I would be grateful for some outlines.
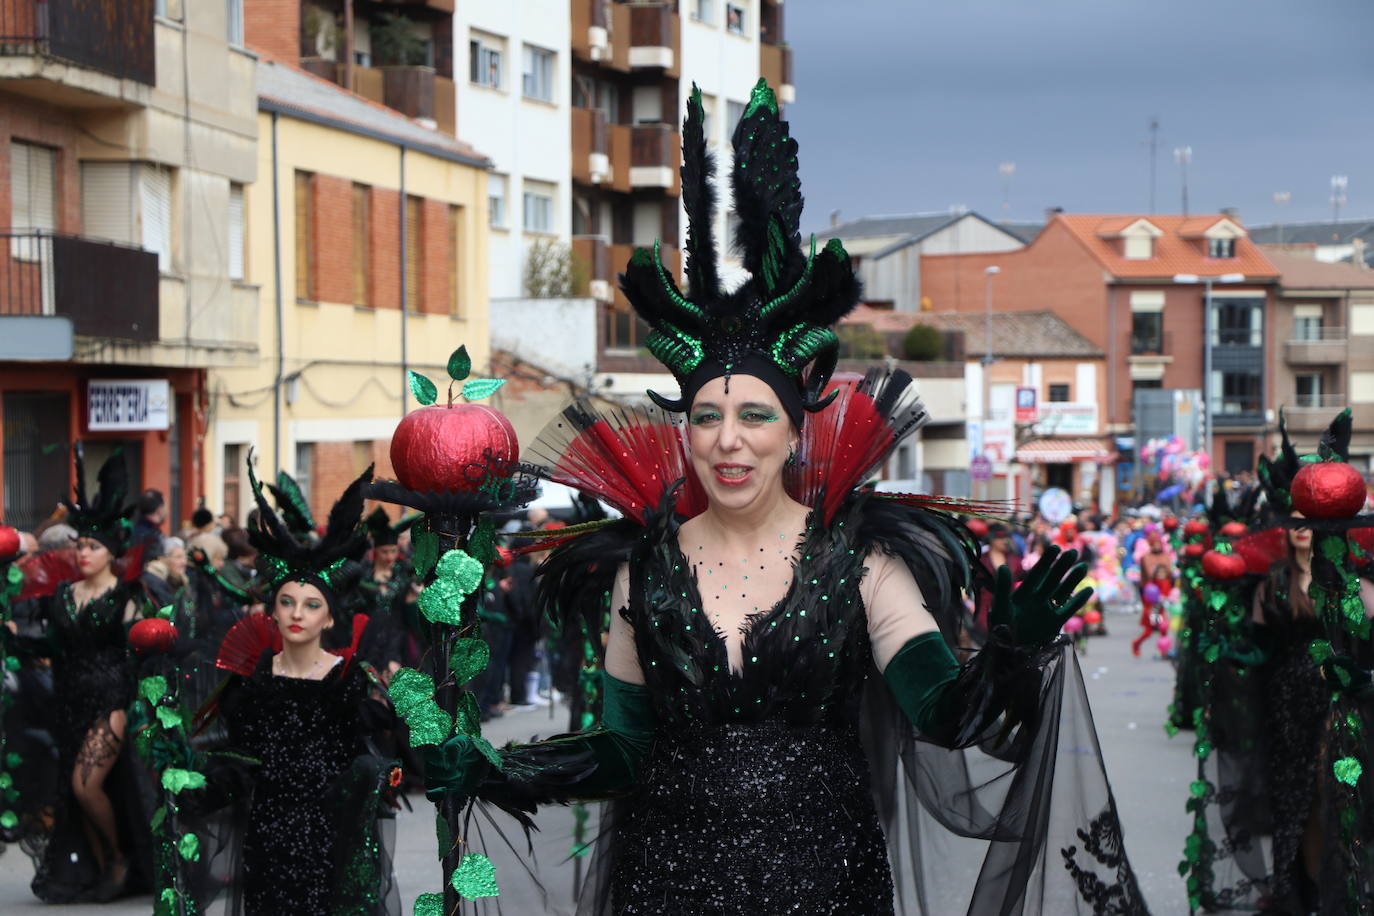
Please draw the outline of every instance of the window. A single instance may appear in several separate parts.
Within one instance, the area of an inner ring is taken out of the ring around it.
[[[243,0],[226,0],[227,6],[227,39],[230,44],[237,46],[242,46],[244,42]]]
[[[1162,379],[1132,379],[1132,390],[1150,390],[1161,389],[1163,385]]]
[[[459,283],[461,275],[460,267],[461,251],[461,230],[463,215],[462,207],[450,204],[448,225],[449,233],[447,259],[450,301],[449,306],[450,315],[454,317],[463,317],[462,306]]]
[[[1056,383],[1048,385],[1048,396],[1047,398],[1049,402],[1070,402],[1070,385],[1066,383]]]
[[[503,68],[503,58],[504,42],[497,38],[474,33],[469,43],[470,59],[470,79],[472,83],[489,88],[499,90],[504,89]]]
[[[733,146],[733,137],[735,129],[743,117],[745,107],[743,103],[727,99],[724,127],[727,141]]]
[[[1161,312],[1132,312],[1131,354],[1135,355],[1161,355],[1164,350],[1164,340]]]
[[[298,300],[311,301],[315,300],[314,265],[315,254],[313,226],[313,174],[296,170],[294,185],[295,276],[296,296]]]
[[[1214,345],[1260,347],[1263,343],[1263,299],[1224,299],[1213,303],[1215,311],[1214,324]]]
[[[714,16],[715,10],[718,0],[692,0],[691,9],[691,18],[704,24],[709,25],[714,25]]]
[[[370,266],[371,188],[367,185],[355,183],[352,188],[352,247],[353,301],[355,305],[366,306],[370,304],[369,294],[371,277]]]
[[[1300,407],[1318,408],[1322,406],[1321,400],[1322,390],[1322,377],[1320,373],[1306,373],[1295,375],[1295,406]]]
[[[171,169],[161,166],[145,165],[140,168],[139,194],[142,220],[141,232],[142,247],[157,254],[160,272],[169,272],[172,268],[172,188]]]
[[[1208,240],[1208,257],[1213,258],[1235,258],[1235,239],[1231,238],[1222,239],[1214,238]]]
[[[488,196],[489,226],[496,228],[507,228],[506,203],[507,180],[506,176],[493,173],[488,174]]]
[[[415,311],[420,311],[424,308],[421,299],[421,253],[424,249],[422,217],[422,198],[408,195],[406,201],[406,239],[405,262],[406,269],[405,288],[405,307]]]
[[[605,345],[606,350],[635,351],[642,347],[650,329],[646,323],[631,310],[607,306],[606,310]]]
[[[11,226],[13,232],[56,231],[55,181],[56,165],[56,150],[16,140],[11,140]],[[36,261],[51,251],[43,246],[51,244],[34,238],[14,237],[11,241],[11,254],[17,259]],[[44,270],[44,298],[48,299],[47,280],[51,270]]]
[[[229,187],[228,224],[228,270],[230,279],[243,281],[245,274],[244,194],[244,185],[232,182]]]
[[[1211,395],[1213,402],[1212,413],[1221,414],[1259,413],[1262,408],[1262,372],[1253,370],[1222,371],[1214,370],[1212,374]]]
[[[555,185],[527,180],[524,184],[523,201],[523,229],[527,232],[535,232],[550,233],[555,232],[554,219],[554,199]]]
[[[1293,339],[1297,341],[1319,341],[1323,339],[1323,314],[1321,305],[1297,305],[1294,310],[1294,332]]]
[[[243,466],[241,456],[244,446],[240,444],[225,444],[223,448],[222,467],[223,482],[222,501],[222,511],[237,521],[241,505],[241,474]]]
[[[726,25],[727,31],[733,34],[742,35],[745,33],[746,24],[745,17],[745,11],[742,6],[726,3]]]
[[[295,447],[295,480],[307,504],[311,503],[311,486],[314,474],[314,462],[315,454],[314,443],[296,442]]]
[[[1154,257],[1153,251],[1154,239],[1149,235],[1143,235],[1127,236],[1124,240],[1123,254],[1126,259],[1139,260],[1148,260]]]
[[[522,81],[522,89],[524,97],[547,102],[553,102],[553,87],[554,53],[531,45],[524,45],[524,67]]]

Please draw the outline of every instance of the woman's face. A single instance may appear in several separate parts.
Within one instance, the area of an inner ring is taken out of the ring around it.
[[[715,378],[700,389],[688,413],[689,435],[693,466],[712,503],[723,508],[737,509],[747,507],[761,496],[781,490],[783,470],[790,452],[798,444],[798,438],[776,395],[768,385],[753,375],[730,376],[728,388],[724,377]]]
[[[319,641],[323,632],[332,626],[332,619],[325,597],[315,585],[298,582],[287,582],[277,592],[272,611],[273,618],[277,624],[284,642],[304,645]]]
[[[1289,543],[1294,550],[1308,550],[1311,548],[1312,536],[1311,530],[1307,528],[1290,528],[1288,531],[1288,537]],[[1300,512],[1293,510],[1292,515],[1299,518],[1304,517]]]
[[[395,563],[399,555],[399,545],[382,545],[374,548],[374,564],[375,568],[385,570],[390,569]]]
[[[77,539],[76,552],[78,567],[84,578],[89,578],[101,573],[109,567],[113,560],[113,555],[101,542],[93,538],[82,537]]]
[[[184,547],[175,547],[163,556],[163,560],[170,573],[177,577],[184,578],[186,573],[187,565],[187,556]]]

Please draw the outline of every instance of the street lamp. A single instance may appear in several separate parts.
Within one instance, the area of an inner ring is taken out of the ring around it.
[[[990,404],[990,369],[993,362],[992,333],[992,293],[993,279],[1000,271],[1000,267],[993,265],[985,268],[985,352],[983,360],[982,384],[983,422],[981,452],[986,458],[988,430],[991,415]],[[989,498],[990,481],[983,481],[983,498]]]
[[[1200,277],[1194,274],[1175,274],[1172,281],[1177,284],[1196,284],[1200,282],[1204,285],[1204,341],[1203,420],[1204,424],[1203,439],[1209,459],[1215,461],[1213,450],[1212,429],[1213,398],[1212,393],[1212,352],[1214,335],[1212,301],[1212,287],[1214,283],[1230,284],[1244,282],[1246,275],[1239,273],[1233,273],[1214,277],[1210,276]]]

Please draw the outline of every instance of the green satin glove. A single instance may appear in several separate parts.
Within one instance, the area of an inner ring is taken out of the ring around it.
[[[915,637],[902,646],[889,662],[883,672],[883,677],[906,716],[920,734],[941,745],[950,746],[956,741],[964,711],[963,692],[956,688],[960,667],[939,631],[931,631]]]
[[[1079,563],[1076,549],[1061,553],[1057,546],[1050,546],[1027,574],[1018,588],[1013,589],[1012,571],[1005,565],[998,567],[989,614],[991,628],[1005,627],[1015,645],[1025,648],[1038,649],[1047,645],[1059,635],[1065,622],[1079,611],[1094,594],[1091,588],[1074,591],[1088,573],[1087,563]]]

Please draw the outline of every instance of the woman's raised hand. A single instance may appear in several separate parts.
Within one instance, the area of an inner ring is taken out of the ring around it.
[[[1036,649],[1046,646],[1058,635],[1066,621],[1085,605],[1094,592],[1090,587],[1074,592],[1088,572],[1087,564],[1078,562],[1077,550],[1062,552],[1058,546],[1050,546],[1035,565],[1029,570],[1019,587],[1014,589],[1011,570],[1004,564],[997,571],[989,615],[991,628],[1004,627],[1016,645]]]

